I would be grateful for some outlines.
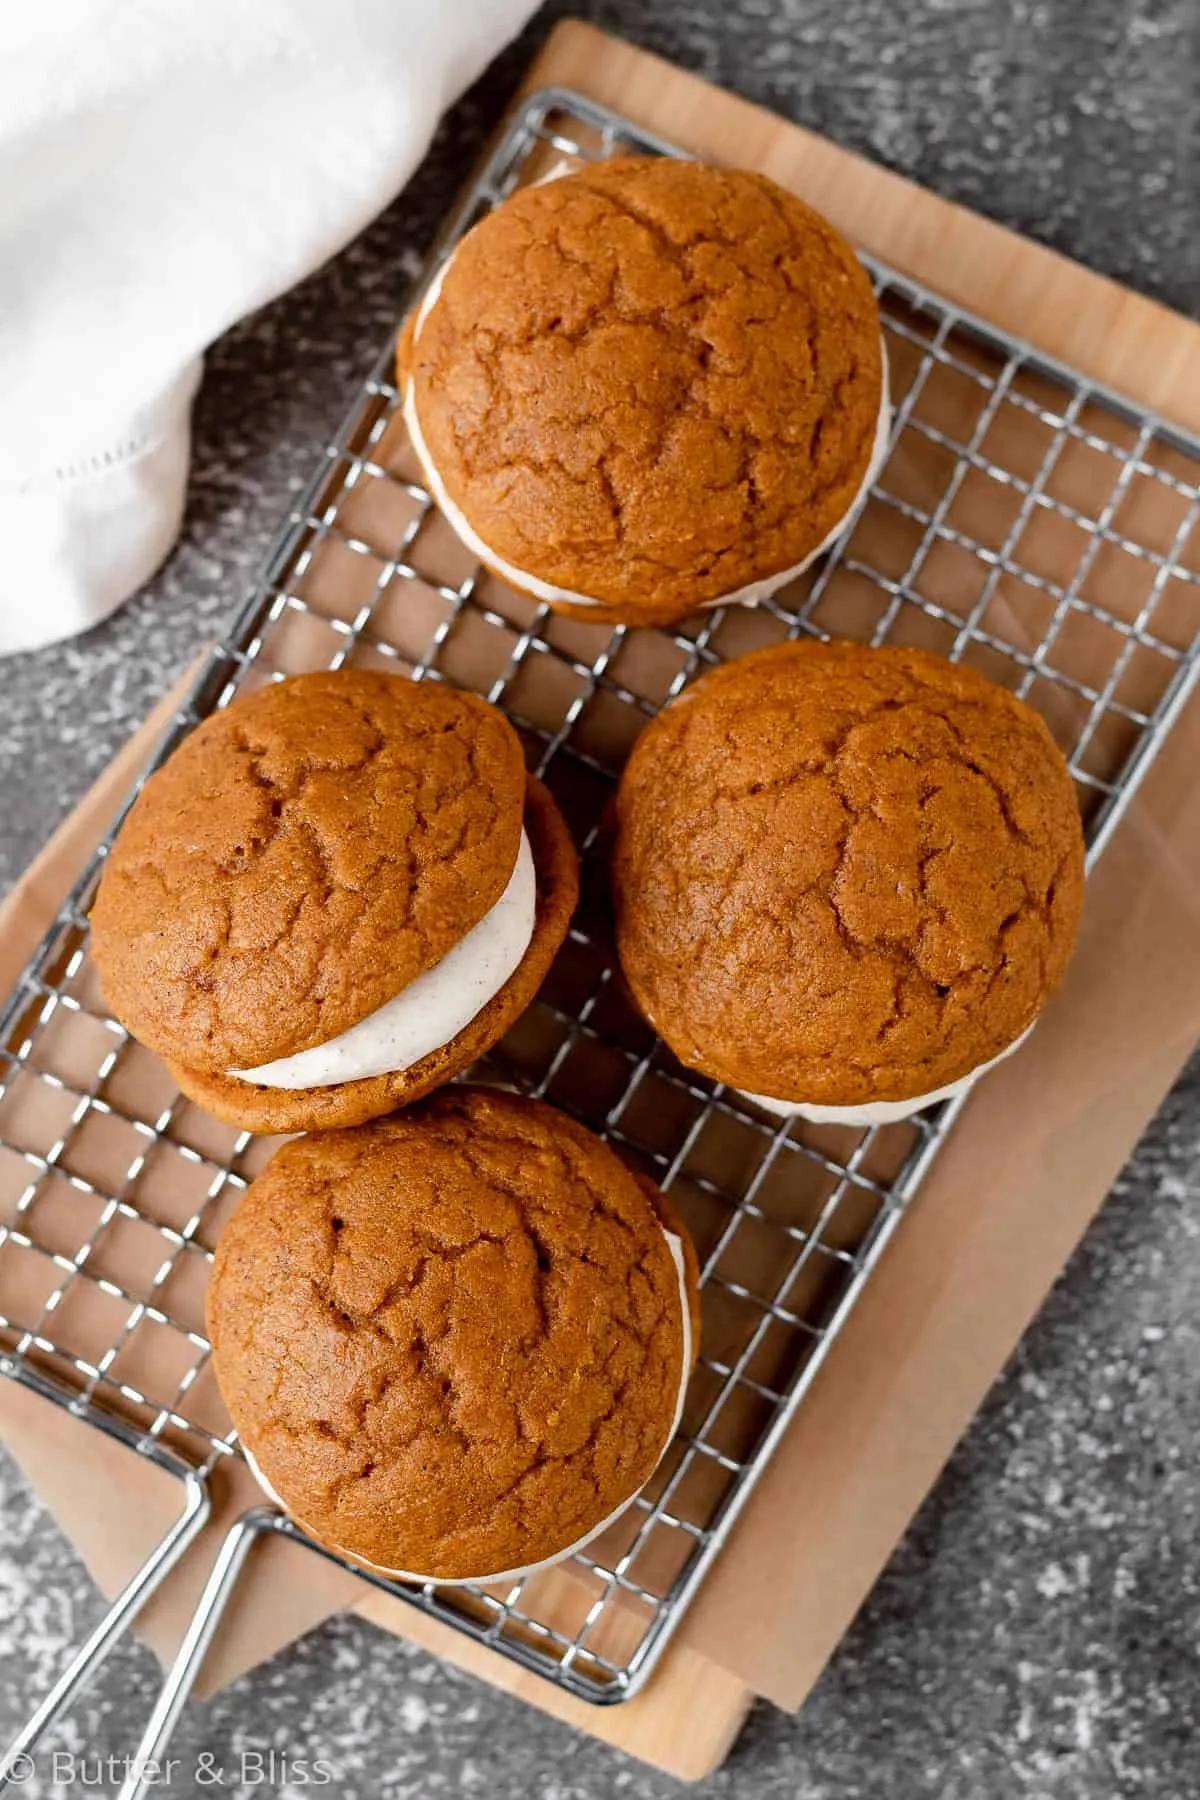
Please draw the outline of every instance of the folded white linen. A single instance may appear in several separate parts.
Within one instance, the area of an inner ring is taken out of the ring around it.
[[[526,20],[534,0],[254,0],[213,0],[188,8],[152,0],[60,0],[54,8],[16,7],[5,19],[4,102],[0,109],[0,525],[0,654],[51,642],[98,622],[151,574],[178,533],[187,473],[189,417],[203,350],[236,319],[282,292],[344,245],[397,191],[422,157],[441,114]]]

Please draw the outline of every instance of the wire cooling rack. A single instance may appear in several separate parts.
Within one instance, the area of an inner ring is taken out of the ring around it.
[[[357,663],[470,686],[505,708],[523,736],[531,765],[554,789],[585,852],[585,900],[540,998],[480,1072],[514,1081],[572,1111],[672,1193],[694,1233],[703,1268],[703,1349],[678,1438],[651,1485],[618,1522],[567,1567],[495,1590],[381,1586],[589,1701],[622,1701],[648,1676],[956,1117],[953,1103],[902,1124],[864,1130],[782,1123],[679,1066],[622,999],[604,926],[594,842],[601,812],[628,746],[647,718],[703,668],[760,644],[804,633],[923,644],[975,665],[1040,708],[1071,763],[1094,859],[1200,669],[1200,444],[883,266],[870,264],[884,319],[895,413],[888,461],[850,530],[817,568],[760,609],[712,610],[677,631],[635,631],[556,618],[478,567],[438,516],[406,439],[387,346],[247,602],[202,675],[159,756],[201,717],[250,686],[303,670]],[[208,1370],[200,1300],[217,1231],[272,1145],[217,1125],[178,1095],[162,1068],[105,1013],[87,958],[87,919],[99,858],[67,902],[8,1007],[0,1037],[0,1305],[6,1374],[56,1398],[193,1484],[239,1451]],[[479,214],[559,161],[672,148],[573,93],[546,90],[525,101],[445,231],[429,270]],[[229,1539],[188,1649],[165,1690],[147,1742],[162,1741],[249,1542],[260,1529],[301,1534],[267,1510]],[[167,1543],[146,1579],[152,1584],[177,1549]]]

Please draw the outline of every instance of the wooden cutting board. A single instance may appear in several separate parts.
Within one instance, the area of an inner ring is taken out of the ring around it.
[[[854,242],[969,309],[1193,429],[1200,429],[1200,376],[1195,329],[1164,309],[798,128],[583,24],[565,23],[555,31],[525,81],[526,90],[556,84],[582,91],[692,152],[763,169],[823,209]],[[746,1683],[684,1644],[672,1647],[645,1692],[627,1704],[606,1709],[587,1706],[386,1596],[371,1594],[357,1608],[364,1616],[593,1735],[683,1779],[699,1779],[722,1761],[754,1696]],[[20,909],[24,926],[47,924],[171,712],[172,695],[118,757],[76,815],[64,825],[0,912],[0,934],[15,966],[25,954],[5,930]]]

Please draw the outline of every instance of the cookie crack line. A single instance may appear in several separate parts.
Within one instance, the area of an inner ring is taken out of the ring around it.
[[[325,1041],[365,1017],[438,960],[497,901],[511,872],[503,846],[510,837],[516,861],[527,787],[519,741],[505,718],[474,697],[359,670],[300,677],[242,698],[198,726],[147,784],[120,831],[106,865],[93,914],[93,949],[109,1004],[138,1037],[169,1060],[205,1073],[252,1067]]]
[[[539,1440],[533,1461],[505,1488],[496,1493],[491,1499],[488,1511],[480,1522],[485,1523],[521,1493],[535,1477],[553,1464],[564,1464],[592,1461],[604,1435],[604,1428],[618,1418],[629,1395],[644,1378],[650,1360],[650,1346],[643,1342],[641,1358],[636,1369],[614,1389],[610,1403],[594,1420],[584,1440],[567,1452],[549,1452]]]
[[[798,200],[789,207],[759,178],[691,169],[681,179],[706,178],[726,203],[747,209],[746,236],[702,226],[677,239],[626,191],[619,163],[515,196],[463,240],[402,355],[401,380],[417,408],[429,454],[453,500],[497,557],[570,591],[593,594],[606,607],[620,598],[609,585],[651,584],[656,605],[683,583],[704,587],[689,598],[699,604],[795,566],[833,528],[858,489],[874,443],[881,390],[863,356],[880,365],[877,310],[865,275],[846,245]],[[689,514],[672,547],[652,557],[646,546],[667,543],[664,499],[646,473],[662,464],[671,435],[704,432],[708,448],[686,456],[689,486],[709,496],[703,518]],[[506,236],[531,291],[527,306],[480,307],[466,266],[484,255],[480,232],[502,257]],[[624,365],[616,352],[604,359],[603,382],[578,360],[609,331],[653,333],[658,393],[636,378],[639,352],[629,351],[631,392],[611,401],[603,385],[621,387]],[[792,267],[816,255],[820,307]],[[608,583],[590,566],[618,552]],[[527,416],[536,401],[542,428],[533,433]],[[653,280],[679,290],[655,298]],[[552,304],[555,279],[563,292],[563,305]]]
[[[1033,842],[1013,815],[1010,798],[1000,781],[966,750],[964,734],[951,716],[922,699],[907,703],[885,698],[847,724],[822,755],[806,759],[789,772],[768,779],[754,778],[740,786],[717,783],[712,798],[735,805],[749,798],[781,794],[808,780],[830,777],[848,821],[837,843],[837,860],[831,874],[819,876],[799,893],[814,895],[828,904],[836,930],[847,952],[857,958],[873,953],[889,956],[901,971],[917,974],[939,999],[945,999],[953,985],[930,977],[921,966],[922,938],[930,923],[947,924],[946,908],[928,892],[927,874],[930,863],[944,853],[945,845],[924,839],[916,855],[920,900],[928,915],[917,923],[910,942],[876,934],[865,940],[844,919],[839,901],[839,886],[846,877],[855,825],[874,816],[873,801],[861,809],[851,802],[840,779],[842,763],[856,735],[883,715],[915,711],[946,724],[960,747],[953,757],[939,758],[977,777],[993,794],[1004,826],[1013,842],[1028,849]],[[997,953],[1003,929],[1028,912],[1037,913],[1047,924],[1054,880],[1048,881],[1046,894],[1039,896],[1022,875],[1028,906],[1009,915],[994,934]],[[725,887],[730,892],[742,874],[751,851],[748,845],[726,874]],[[901,746],[889,746],[880,759],[898,758],[923,768],[923,761]],[[944,783],[930,782],[921,796],[920,810],[923,815],[930,801],[946,791]],[[976,964],[961,968],[957,980],[966,982],[980,972]],[[735,730],[727,725],[724,737],[731,750],[736,746]]]
[[[648,729],[629,760],[618,796],[614,874],[621,965],[642,1008],[685,1062],[744,1091],[833,1106],[900,1100],[959,1080],[1019,1040],[1062,975],[1073,938],[1083,883],[1082,836],[1070,776],[1043,720],[982,676],[914,650],[785,645],[716,668]],[[783,1011],[773,1016],[769,972],[776,957]]]
[[[425,1108],[429,1121],[400,1116],[368,1131],[293,1142],[258,1177],[224,1234],[210,1291],[209,1323],[221,1385],[249,1449],[310,1530],[383,1567],[426,1567],[426,1559],[395,1533],[397,1495],[407,1531],[425,1503],[418,1485],[411,1508],[402,1486],[425,1468],[438,1468],[447,1498],[436,1497],[437,1540],[431,1567],[461,1554],[464,1569],[514,1566],[553,1552],[540,1541],[584,1513],[603,1519],[638,1489],[661,1452],[684,1368],[678,1359],[687,1342],[676,1258],[656,1253],[665,1228],[628,1172],[576,1126],[540,1107],[541,1123],[512,1116],[519,1103],[456,1089]],[[488,1293],[510,1294],[527,1316],[503,1344],[488,1325]],[[398,1170],[406,1170],[403,1210],[391,1227],[380,1222],[378,1206]],[[494,1197],[497,1215],[466,1220],[460,1211],[464,1194]],[[503,1561],[477,1560],[480,1533],[503,1547]],[[463,1508],[452,1497],[456,1464],[444,1460],[452,1448],[466,1484]],[[373,1507],[383,1536],[371,1542]],[[303,1278],[302,1295],[285,1271]],[[296,1486],[305,1467],[310,1489]]]
[[[765,452],[790,447],[789,437],[782,430],[772,433],[756,431],[746,421],[732,422],[712,409],[710,397],[713,345],[691,310],[697,302],[728,298],[736,280],[751,281],[754,273],[748,266],[735,266],[723,294],[698,286],[673,308],[639,306],[623,298],[618,262],[608,294],[593,302],[572,332],[563,331],[560,320],[552,320],[496,345],[491,329],[478,326],[470,335],[473,357],[488,380],[492,396],[484,424],[494,423],[501,387],[498,364],[505,351],[532,349],[544,337],[580,350],[597,331],[609,328],[613,321],[653,329],[667,347],[685,358],[688,366],[677,403],[662,423],[665,431],[671,417],[693,415],[738,444],[742,466],[727,479],[706,484],[715,495],[744,488],[751,503],[759,497],[752,463]],[[623,452],[620,441],[612,437],[591,466],[578,470],[544,447],[536,457],[530,448],[522,456],[505,449],[502,466],[505,471],[524,468],[539,475],[551,471],[578,488],[587,488],[605,461]],[[830,396],[834,410],[840,410],[862,374],[860,361],[853,356]],[[594,426],[630,404],[632,395],[603,407],[590,406],[576,423]],[[824,483],[809,484],[808,501],[819,500],[846,478],[835,470]],[[817,362],[816,319],[810,315],[805,345],[811,366]],[[468,458],[468,444],[456,415],[449,420],[460,456]],[[622,520],[629,501],[614,491],[612,499],[614,517]],[[753,328],[776,323],[778,316],[744,318],[743,327]],[[875,430],[872,418],[862,430],[860,448],[866,448]],[[823,415],[815,420],[813,430],[820,433],[825,423]],[[692,248],[722,240],[702,238]]]

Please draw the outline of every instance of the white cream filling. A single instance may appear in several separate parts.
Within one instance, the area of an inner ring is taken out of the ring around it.
[[[401,992],[341,1034],[327,1042],[251,1069],[227,1071],[234,1078],[273,1088],[304,1090],[406,1070],[456,1037],[507,982],[524,957],[533,936],[536,911],[536,871],[527,835],[522,831],[516,864],[506,889],[494,906],[438,963],[417,977]]]
[[[429,452],[416,411],[414,385],[411,379],[406,385],[403,407],[405,424],[433,497],[461,541],[475,556],[514,587],[548,604],[565,603],[584,607],[612,604],[549,582],[508,562],[483,541],[448,493]],[[879,473],[887,454],[891,425],[891,411],[888,395],[888,361],[886,347],[881,335],[882,377],[880,403],[870,461],[854,498],[820,543],[795,565],[701,603],[697,610],[709,610],[728,605],[757,605],[803,573],[837,540]],[[454,255],[441,266],[423,299],[413,327],[414,349],[426,318],[437,300]]]
[[[812,1123],[857,1126],[883,1125],[900,1121],[934,1104],[964,1094],[985,1074],[1015,1052],[1026,1040],[1034,1028],[1035,1021],[1020,1036],[998,1054],[960,1078],[928,1093],[896,1101],[883,1101],[844,1106],[784,1101],[745,1090],[734,1090],[763,1109],[781,1118],[800,1117]]]
[[[531,1564],[501,1571],[450,1578],[376,1565],[337,1544],[330,1547],[386,1578],[422,1583],[433,1582],[439,1586],[477,1585],[519,1580],[565,1561],[604,1532],[636,1499],[639,1488],[585,1534],[558,1552]],[[679,1237],[662,1227],[677,1274],[682,1322],[682,1355],[681,1378],[672,1420],[655,1465],[656,1470],[677,1433],[682,1415],[692,1363],[692,1334],[683,1249]],[[265,1477],[244,1442],[242,1452],[251,1471],[263,1491],[284,1513],[290,1510]],[[302,1520],[296,1520],[305,1530],[309,1529]]]

